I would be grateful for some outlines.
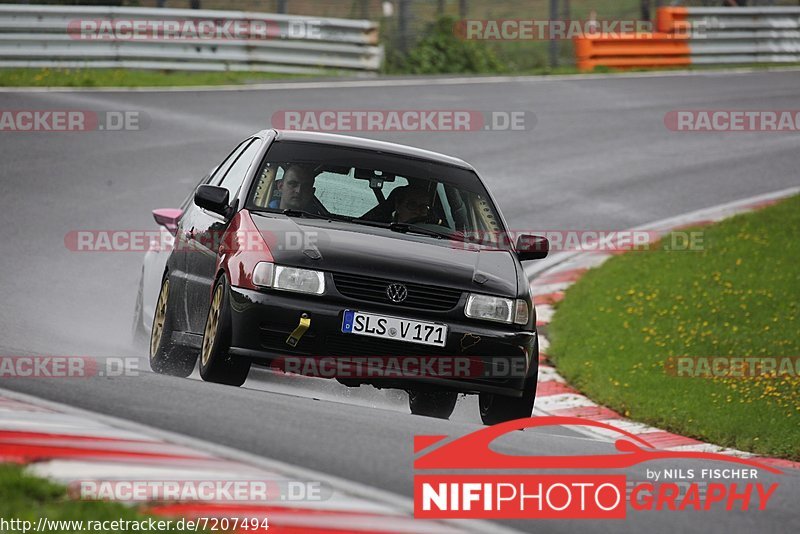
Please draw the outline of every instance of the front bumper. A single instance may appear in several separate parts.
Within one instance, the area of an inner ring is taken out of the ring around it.
[[[364,384],[405,389],[446,389],[466,393],[483,392],[520,397],[527,377],[535,377],[538,369],[538,346],[535,331],[521,331],[505,325],[496,326],[463,317],[463,321],[453,321],[452,312],[446,320],[436,315],[369,302],[357,302],[277,291],[264,292],[232,287],[230,293],[232,335],[230,354],[286,370],[311,370],[312,375],[317,370],[331,371],[330,362],[337,365],[335,376],[323,375],[350,385]],[[344,309],[350,309],[423,321],[447,323],[448,331],[445,348],[341,333]],[[310,319],[310,324],[295,346],[288,344],[287,339],[298,326],[303,313]]]

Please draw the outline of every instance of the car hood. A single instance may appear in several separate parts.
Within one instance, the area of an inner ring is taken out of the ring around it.
[[[515,259],[511,252],[504,250],[465,250],[463,244],[412,234],[402,235],[387,229],[310,219],[295,219],[280,215],[252,213],[252,219],[265,239],[276,264],[377,277],[400,281],[434,285],[503,296],[513,297],[517,295],[517,269]]]

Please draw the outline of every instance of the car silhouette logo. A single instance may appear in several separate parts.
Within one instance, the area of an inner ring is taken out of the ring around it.
[[[783,474],[780,470],[759,461],[710,452],[658,450],[649,442],[627,431],[603,422],[563,416],[541,416],[514,420],[486,427],[455,439],[437,448],[432,447],[448,438],[444,435],[426,436],[415,436],[414,443],[415,454],[428,449],[414,460],[414,468],[419,470],[432,469],[603,469],[609,468],[622,469],[650,461],[670,459],[690,459],[728,462],[763,469],[775,474]],[[619,433],[623,436],[615,440],[614,445],[619,454],[602,454],[567,456],[526,456],[508,455],[492,450],[489,445],[495,439],[510,432],[528,428],[564,425],[602,428]]]
[[[400,303],[406,300],[408,293],[407,288],[403,284],[397,283],[392,283],[387,286],[386,293],[389,300],[395,303]]]

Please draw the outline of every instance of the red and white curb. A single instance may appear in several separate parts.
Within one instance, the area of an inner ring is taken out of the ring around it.
[[[627,419],[609,408],[599,405],[570,386],[550,363],[547,356],[548,339],[539,333],[540,361],[537,394],[534,409],[534,414],[578,417],[602,422],[637,435],[661,450],[717,452],[739,457],[755,457],[754,454],[709,444]],[[609,252],[587,251],[556,254],[545,267],[527,274],[535,276],[531,285],[537,311],[537,326],[545,326],[550,322],[554,312],[552,304],[564,298],[564,291],[573,284],[588,270],[599,266],[615,254]],[[639,227],[634,230],[646,230],[661,236],[671,231],[685,227],[707,225],[735,215],[768,206],[788,197],[800,193],[800,186],[709,208]],[[763,462],[778,467],[800,469],[800,463],[781,459],[758,457]],[[618,436],[610,431],[592,429],[594,433],[613,438]]]
[[[506,530],[480,521],[433,521],[414,519],[412,500],[361,484],[183,436],[36,398],[28,395],[0,389],[0,462],[26,465],[30,473],[73,487],[87,482],[110,487],[120,483],[159,484],[177,482],[190,485],[192,481],[267,481],[275,487],[314,481],[325,487],[323,500],[284,500],[276,495],[270,502],[247,502],[192,500],[141,503],[149,513],[160,516],[193,519],[200,517],[259,518],[268,520],[269,532],[287,533],[308,532],[317,534],[350,532],[441,533]]]

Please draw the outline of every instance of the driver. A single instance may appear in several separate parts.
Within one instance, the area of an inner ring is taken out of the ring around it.
[[[316,176],[314,170],[306,166],[296,164],[292,164],[285,171],[282,179],[275,184],[280,194],[280,199],[275,199],[270,202],[269,207],[283,210],[286,209],[292,209],[306,211],[315,211],[313,201],[315,190],[314,184]]]
[[[417,186],[405,186],[395,190],[393,195],[395,198],[395,206],[394,221],[402,223],[420,222],[424,222],[430,214],[430,207],[429,196],[426,188]]]

